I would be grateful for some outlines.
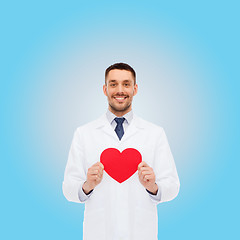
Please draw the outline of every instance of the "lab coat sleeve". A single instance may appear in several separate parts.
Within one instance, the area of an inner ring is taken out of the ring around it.
[[[163,129],[161,129],[159,137],[157,141],[154,159],[154,163],[153,167],[156,179],[156,183],[158,186],[158,194],[154,196],[154,195],[150,196],[153,202],[157,204],[161,202],[164,202],[169,201],[175,198],[178,194],[180,186],[180,184],[175,164],[170,148],[168,142],[166,135]]]
[[[148,191],[147,190],[146,188],[146,192],[147,191],[150,197],[154,203],[156,203],[160,202],[161,198],[161,192],[162,191],[158,190],[156,195],[153,194]],[[158,188],[159,190],[159,185]]]
[[[85,168],[85,162],[82,144],[80,131],[80,127],[75,131],[68,157],[68,159],[64,175],[64,180],[62,186],[63,193],[66,198],[68,201],[77,202],[83,203],[83,202],[87,201],[91,194],[87,195],[83,192],[82,187],[83,184],[86,180],[87,176]]]
[[[81,187],[80,186],[78,194],[80,201],[80,202],[84,202],[92,195],[93,191],[91,193],[87,194],[85,194],[82,188],[82,184]]]

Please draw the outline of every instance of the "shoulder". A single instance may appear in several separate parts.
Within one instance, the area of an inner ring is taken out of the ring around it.
[[[150,139],[151,140],[155,139],[157,142],[157,144],[161,145],[168,144],[168,142],[166,134],[163,127],[146,120],[143,119],[139,117],[137,117],[139,124],[143,130],[145,137]]]
[[[155,134],[160,134],[164,132],[163,127],[146,120],[136,115],[134,115],[134,119],[135,118],[137,123],[139,126],[140,127],[146,129],[146,130],[151,132]]]
[[[78,133],[87,131],[98,128],[100,126],[104,123],[105,118],[105,114],[102,115],[98,118],[82,125],[77,128],[76,131],[77,133],[78,131]]]

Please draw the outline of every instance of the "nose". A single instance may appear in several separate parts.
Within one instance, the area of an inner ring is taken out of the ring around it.
[[[120,84],[118,84],[117,91],[121,93],[123,92],[123,86]]]

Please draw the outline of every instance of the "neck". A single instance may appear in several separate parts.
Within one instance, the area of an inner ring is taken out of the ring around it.
[[[108,108],[110,112],[111,112],[118,117],[121,117],[131,111],[133,109],[131,107],[125,111],[114,111],[114,110],[110,108],[110,105],[109,108]]]

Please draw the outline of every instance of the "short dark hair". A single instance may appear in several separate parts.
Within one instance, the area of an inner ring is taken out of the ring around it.
[[[125,63],[116,63],[112,65],[107,68],[105,72],[105,85],[106,83],[106,78],[109,72],[112,70],[116,69],[129,71],[131,72],[134,78],[134,86],[136,83],[136,74],[134,69],[129,65]]]

